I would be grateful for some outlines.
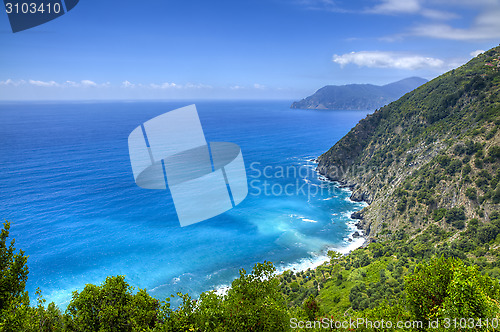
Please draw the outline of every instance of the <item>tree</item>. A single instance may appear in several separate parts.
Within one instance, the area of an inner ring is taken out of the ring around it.
[[[455,221],[461,220],[465,220],[466,218],[465,213],[463,207],[454,207],[447,211],[446,212],[445,216],[446,218],[446,222],[451,223]]]
[[[135,294],[132,293],[133,289],[125,280],[124,276],[118,276],[114,277],[107,277],[104,283],[100,286],[88,284],[81,293],[73,292],[73,297],[66,311],[66,321],[69,328],[74,331],[97,331],[101,332],[110,331],[136,331],[150,328],[154,328],[158,321],[157,317],[160,305],[159,301],[148,295],[146,291],[141,289]]]
[[[371,243],[368,248],[369,248],[372,253],[374,258],[382,257],[384,254],[384,247],[379,243]]]
[[[36,293],[37,297],[37,306],[29,309],[29,316],[24,327],[24,331],[42,332],[46,332],[65,331],[65,327],[63,317],[60,311],[52,301],[45,309],[45,304],[46,300],[42,296],[41,290],[37,289]]]
[[[327,254],[330,258],[330,264],[333,265],[337,264],[339,260],[343,255],[342,254],[338,252],[333,250],[329,250],[327,253]]]
[[[29,300],[28,293],[24,290],[28,277],[27,257],[22,250],[17,253],[14,245],[16,240],[12,240],[7,246],[7,239],[9,236],[10,223],[6,221],[0,233],[0,331],[14,331],[21,330],[25,322],[29,307]]]
[[[467,188],[465,193],[468,198],[472,200],[476,200],[477,198],[477,192],[475,188]]]
[[[233,281],[231,287],[225,295],[219,295],[212,291],[202,293],[198,300],[193,300],[186,294],[177,293],[182,299],[182,303],[177,310],[172,310],[168,307],[162,310],[165,314],[163,319],[164,323],[164,330],[169,331],[283,331],[288,329],[289,321],[289,315],[284,297],[281,291],[279,278],[275,275],[275,268],[271,262],[256,263],[250,275],[244,269],[240,269],[240,277]],[[297,282],[292,282],[291,287],[295,284],[299,287]]]
[[[496,238],[497,235],[500,231],[497,226],[491,224],[487,224],[478,228],[476,235],[477,240],[481,243],[487,243],[492,240]]]
[[[459,259],[441,257],[437,259],[433,259],[428,263],[419,264],[414,273],[406,278],[405,287],[409,309],[417,320],[428,321],[432,318],[482,318],[491,317],[500,310],[498,302],[500,295],[500,287],[496,281],[479,273],[476,266],[467,266]]]
[[[320,310],[319,305],[315,299],[313,295],[310,295],[308,299],[304,301],[303,308],[306,313],[307,317],[309,321],[313,321],[318,315]]]
[[[231,288],[224,299],[222,306],[226,315],[225,320],[228,326],[227,331],[283,331],[288,329],[289,324],[288,313],[285,300],[279,286],[279,281],[275,274],[276,270],[271,262],[266,262],[262,263],[257,263],[254,267],[252,273],[247,275],[244,269],[240,269],[240,277],[232,282]]]
[[[325,273],[329,271],[329,267],[328,269],[325,265],[321,265],[317,267],[316,270],[321,272],[323,279],[324,282],[326,280]]]

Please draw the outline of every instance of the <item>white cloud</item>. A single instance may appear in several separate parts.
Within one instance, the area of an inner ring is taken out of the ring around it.
[[[376,0],[377,4],[368,8],[355,10],[340,8],[335,0],[296,0],[295,3],[310,9],[324,10],[348,13],[386,15],[416,15],[431,20],[431,22],[419,23],[405,32],[380,38],[381,40],[390,41],[398,40],[408,36],[417,36],[430,38],[469,41],[500,40],[500,0],[494,0],[400,0]],[[464,28],[464,22],[467,23],[467,17],[461,17],[459,8],[478,13],[468,27]],[[457,19],[461,18],[461,26],[450,24],[441,24],[443,20]]]
[[[420,24],[411,29],[409,34],[418,36],[434,38],[465,41],[486,40],[496,40],[500,38],[500,1],[496,0],[478,0],[473,2],[460,0],[450,0],[454,6],[472,7],[473,10],[479,12],[468,27],[455,27],[450,24]],[[465,10],[470,10],[470,7]]]
[[[446,24],[439,24],[421,25],[417,26],[411,30],[411,34],[419,36],[443,39],[458,40],[487,40],[500,38],[500,8],[499,10],[491,11],[483,13],[476,17],[475,22],[468,28],[456,28]]]
[[[4,81],[0,81],[0,85],[18,86],[28,84],[38,87],[73,87],[77,88],[78,87],[99,86],[104,87],[112,85],[108,82],[102,84],[98,84],[92,81],[88,80],[83,80],[79,82],[72,81],[68,80],[63,83],[59,83],[53,80],[50,81],[34,80],[31,79],[27,81],[23,80],[19,80],[15,81],[11,79],[8,79]]]
[[[185,85],[173,83],[166,82],[161,84],[152,83],[146,86],[147,87],[154,89],[170,89],[174,88],[179,89],[212,89],[213,87],[209,85],[198,83],[186,83]],[[141,85],[139,84],[139,86],[143,86]]]
[[[63,84],[70,87],[77,87],[80,85],[76,82],[72,81],[67,81]]]
[[[170,83],[166,82],[165,83],[159,84],[151,83],[149,86],[154,89],[165,89],[174,88],[178,87],[178,85],[174,83]]]
[[[297,0],[293,2],[309,10],[324,10],[334,12],[340,12],[344,13],[349,11],[342,8],[334,1],[332,0]]]
[[[229,87],[229,89],[234,90],[249,90],[253,89],[260,90],[264,90],[267,88],[266,86],[261,84],[256,83],[250,86],[246,86],[234,85]]]
[[[459,18],[459,15],[456,14],[451,12],[432,9],[427,8],[423,8],[420,13],[423,16],[430,19],[439,20],[447,20]]]
[[[24,80],[19,80],[15,81],[11,79],[8,79],[4,81],[0,81],[0,85],[13,86],[17,86],[26,84],[26,81]]]
[[[36,87],[45,87],[68,88],[109,88],[114,86],[110,82],[100,83],[90,80],[82,80],[79,82],[68,80],[61,83],[55,81],[27,80],[29,81],[19,80],[15,81],[11,79],[0,81],[0,86],[18,86],[26,84],[29,84]],[[135,84],[125,79],[120,85],[116,85],[113,87],[128,88],[159,89],[213,89],[213,87],[209,85],[198,83],[187,83],[183,85],[167,82],[159,84],[154,83],[146,84]]]
[[[135,84],[132,83],[127,80],[126,80],[122,82],[121,87],[126,88],[131,88],[135,87]]]
[[[198,83],[194,84],[195,83],[188,83],[183,86],[181,86],[181,87],[189,89],[211,89],[212,87],[213,86]]]
[[[56,87],[60,86],[57,82],[53,81],[49,81],[31,80],[30,78],[29,82],[32,86],[33,85],[41,87]]]
[[[382,14],[405,13],[415,13],[421,10],[421,6],[418,0],[382,0],[382,2],[374,7],[366,11],[368,12]]]
[[[464,6],[472,8],[476,8],[479,6],[493,6],[498,4],[498,0],[473,0],[475,1],[467,0],[433,0],[433,4],[434,3],[438,5],[453,6]]]
[[[473,27],[468,29],[454,28],[448,25],[441,24],[439,25],[422,25],[415,27],[412,31],[413,36],[414,35],[441,39],[460,40],[480,40],[489,39],[500,38],[500,26],[498,29],[494,29],[482,27]]]
[[[429,8],[422,6],[422,0],[382,0],[379,4],[364,11],[367,13],[376,14],[390,15],[403,14],[408,14],[421,15],[428,18],[441,20],[446,19],[456,18],[458,15],[448,12]]]
[[[480,54],[486,52],[483,50],[476,50],[474,51],[473,51],[469,54],[473,57],[475,57],[479,55]]]
[[[400,54],[393,52],[371,51],[361,51],[359,52],[353,52],[340,55],[334,55],[332,61],[343,67],[349,64],[354,64],[360,67],[383,68],[390,68],[411,70],[427,68],[436,69],[441,69],[445,66],[445,62],[440,59],[430,57],[426,57],[418,55],[412,55]]]
[[[88,80],[82,80],[81,82],[81,86],[86,87],[96,87],[97,85],[94,81]]]

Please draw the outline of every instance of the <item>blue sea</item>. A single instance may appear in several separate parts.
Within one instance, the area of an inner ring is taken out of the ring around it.
[[[87,283],[100,284],[110,275],[125,275],[128,282],[136,288],[146,288],[151,295],[161,300],[177,292],[188,293],[196,298],[203,291],[227,287],[242,267],[249,272],[254,264],[265,260],[273,262],[280,272],[285,269],[305,269],[324,262],[326,250],[333,248],[344,252],[360,245],[360,240],[349,240],[354,228],[350,215],[352,211],[360,209],[364,204],[349,201],[349,192],[319,178],[311,161],[332,146],[369,112],[359,111],[296,110],[288,108],[292,101],[197,101],[196,105],[207,141],[231,142],[240,145],[247,172],[249,192],[245,200],[234,208],[214,218],[185,227],[180,227],[170,192],[166,190],[143,190],[135,184],[128,154],[128,136],[132,130],[149,119],[192,102],[170,102],[4,102],[0,104],[0,219],[11,221],[11,236],[16,239],[16,248],[21,249],[28,255],[29,277],[27,288],[32,299],[38,286],[44,297],[64,309],[71,299],[72,290],[82,290]]]

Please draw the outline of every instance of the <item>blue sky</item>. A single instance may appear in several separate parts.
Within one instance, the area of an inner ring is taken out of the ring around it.
[[[0,100],[51,99],[205,99],[209,98],[254,99],[299,99],[328,84],[368,83],[384,84],[411,76],[419,76],[430,79],[469,60],[475,53],[500,44],[500,0],[369,0],[347,1],[321,0],[223,0],[205,1],[183,0],[115,1],[82,0],[73,10],[57,19],[29,30],[12,34],[6,12],[0,14]]]

